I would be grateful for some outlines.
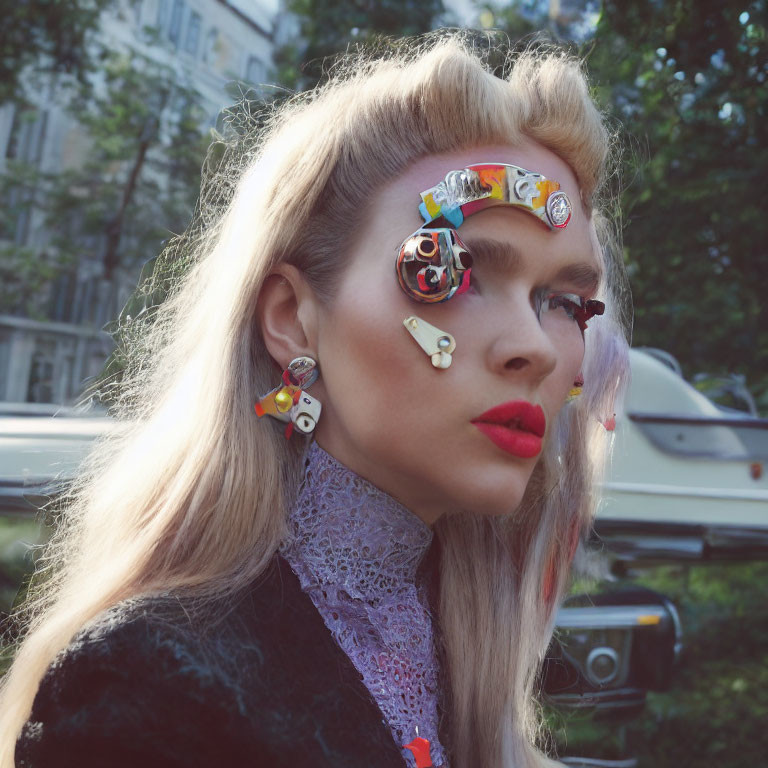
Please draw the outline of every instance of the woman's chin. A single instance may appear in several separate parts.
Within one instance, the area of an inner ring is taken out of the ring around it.
[[[497,468],[485,468],[480,471],[457,474],[454,479],[459,484],[454,486],[452,497],[455,507],[467,513],[491,517],[497,517],[511,514],[519,507],[524,495],[532,471],[527,467],[512,467],[508,466]]]

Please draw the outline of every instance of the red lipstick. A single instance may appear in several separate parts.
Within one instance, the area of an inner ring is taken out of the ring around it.
[[[492,408],[471,421],[475,426],[502,450],[522,458],[532,458],[540,453],[546,426],[546,420],[542,407],[525,401],[511,401]]]

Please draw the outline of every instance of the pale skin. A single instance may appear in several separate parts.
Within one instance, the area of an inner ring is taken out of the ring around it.
[[[402,503],[430,526],[443,515],[463,511],[486,515],[511,514],[520,504],[538,458],[520,458],[498,448],[470,422],[483,412],[509,400],[526,400],[544,409],[548,433],[580,370],[584,345],[545,334],[534,310],[533,296],[541,289],[568,292],[591,298],[597,287],[589,275],[598,276],[601,267],[593,227],[581,205],[577,181],[570,167],[557,155],[536,143],[513,146],[492,145],[421,158],[374,197],[371,212],[351,250],[348,266],[339,276],[338,293],[330,306],[319,301],[296,267],[281,264],[267,280],[259,297],[259,317],[267,349],[281,368],[298,355],[308,354],[319,362],[321,376],[310,391],[324,409],[314,434],[320,446],[345,465]],[[572,202],[573,215],[565,231],[552,231],[530,214],[505,207],[485,210],[467,218],[457,232],[471,252],[472,240],[491,240],[517,250],[517,260],[474,263],[471,291],[439,304],[419,304],[402,292],[394,271],[398,246],[423,223],[418,212],[419,193],[443,179],[447,172],[485,161],[515,164],[557,180]],[[457,345],[450,368],[438,370],[403,327],[403,319],[413,314],[454,335]]]

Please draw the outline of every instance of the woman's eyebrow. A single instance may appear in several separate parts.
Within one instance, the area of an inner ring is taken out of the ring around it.
[[[512,273],[518,270],[523,259],[520,250],[512,243],[485,238],[467,238],[464,242],[472,257],[492,268],[508,273]],[[601,270],[593,264],[585,262],[576,262],[565,266],[556,273],[553,282],[566,282],[586,292],[595,292],[599,286],[601,279]]]
[[[566,266],[559,270],[553,282],[565,282],[573,285],[589,293],[596,292],[601,282],[601,272],[597,267],[592,264],[582,263],[574,263]]]
[[[522,254],[514,244],[485,238],[471,238],[463,241],[473,259],[477,259],[492,268],[507,272],[513,272],[518,270],[522,259]]]

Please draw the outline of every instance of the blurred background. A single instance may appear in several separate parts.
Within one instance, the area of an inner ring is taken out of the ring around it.
[[[207,147],[233,127],[232,103],[280,100],[320,82],[332,56],[354,46],[381,46],[380,36],[412,35],[444,27],[474,28],[477,41],[504,39],[513,49],[542,32],[584,57],[596,98],[617,131],[622,158],[611,180],[635,305],[631,389],[613,433],[614,455],[591,546],[579,554],[572,598],[557,621],[560,641],[544,680],[551,729],[560,753],[571,766],[768,766],[768,482],[763,473],[768,447],[768,227],[762,183],[768,170],[766,0],[522,0],[493,3],[470,0],[27,0],[3,0],[0,65],[0,610],[5,617],[34,564],[35,546],[46,536],[46,520],[34,510],[71,474],[95,437],[110,426],[104,406],[73,407],[115,353],[115,322],[169,237],[184,231],[195,209]]]

